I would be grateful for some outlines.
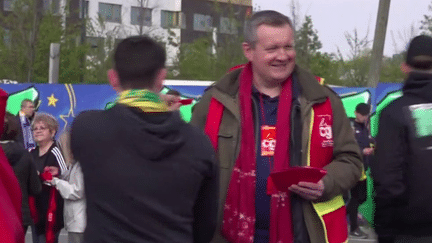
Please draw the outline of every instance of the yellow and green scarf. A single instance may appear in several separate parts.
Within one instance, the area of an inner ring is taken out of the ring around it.
[[[168,107],[165,103],[157,94],[146,89],[134,89],[130,90],[127,90],[120,93],[117,99],[117,103],[132,107],[138,108],[144,112],[167,112],[169,111]]]

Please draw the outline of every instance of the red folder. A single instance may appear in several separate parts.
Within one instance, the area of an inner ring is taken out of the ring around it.
[[[292,167],[287,170],[279,172],[273,172],[269,174],[275,187],[279,191],[288,191],[288,187],[294,184],[297,184],[302,181],[305,182],[309,182],[316,183],[323,178],[327,174],[326,170],[320,168],[310,167]]]

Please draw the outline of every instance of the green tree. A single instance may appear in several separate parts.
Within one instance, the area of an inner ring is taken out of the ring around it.
[[[61,43],[59,82],[65,82],[72,83],[79,82],[82,71],[81,61],[88,48],[84,45],[80,45],[78,40],[79,34],[77,26],[71,23],[65,23],[70,13],[68,3],[64,9],[54,10],[50,8],[42,8],[36,0],[16,0],[11,7],[10,11],[0,15],[2,26],[0,30],[0,34],[3,39],[0,43],[0,50],[2,53],[0,60],[3,64],[0,70],[0,78],[12,79],[21,82],[48,82],[48,73],[50,49],[50,43]],[[65,15],[58,15],[59,12]]]
[[[200,80],[217,80],[214,78],[215,74],[214,66],[215,60],[215,56],[211,53],[212,43],[210,37],[204,37],[196,40],[192,43],[182,43],[180,47],[180,52],[178,58],[178,68],[179,74],[177,78],[185,79]]]
[[[423,20],[421,20],[421,25],[420,29],[421,29],[423,34],[427,34],[431,35],[432,33],[432,16],[428,15],[424,15],[423,18]],[[428,11],[431,12],[432,12],[432,1],[431,3],[428,7]]]
[[[247,61],[243,54],[242,47],[243,38],[239,30],[241,25],[245,21],[238,18],[237,14],[240,13],[235,11],[234,7],[230,4],[224,11],[218,3],[215,3],[214,8],[215,12],[226,18],[226,24],[223,30],[218,30],[218,35],[217,43],[214,42],[211,32],[207,35],[198,39],[191,43],[182,43],[180,46],[180,52],[175,67],[179,74],[176,78],[196,80],[210,80],[215,81],[220,79],[231,68],[240,64],[246,63]]]
[[[393,55],[393,57],[389,58],[384,58],[380,75],[380,82],[391,82],[398,83],[403,81],[405,77],[405,75],[401,70],[401,65],[404,61],[405,57],[405,53],[403,51],[402,53]]]
[[[87,20],[86,30],[87,36],[86,38],[90,48],[86,56],[84,82],[87,83],[106,83],[108,70],[113,67],[113,57],[115,46],[121,39],[118,39],[120,28],[110,28],[109,24],[105,21],[103,17],[99,15],[97,19],[94,20],[90,19]]]
[[[306,16],[304,21],[300,29],[296,32],[296,36],[295,45],[297,56],[297,63],[306,68],[310,68],[313,57],[317,54],[318,50],[322,48],[322,44],[319,39],[317,31],[313,27],[312,19],[311,16]]]
[[[350,52],[346,61],[342,54],[338,48],[338,54],[340,61],[341,67],[341,78],[345,86],[367,86],[367,76],[369,71],[370,57],[370,50],[369,46],[371,42],[368,38],[367,34],[363,37],[359,37],[358,33],[355,28],[352,35],[346,31],[345,36],[348,44],[350,48]]]
[[[38,36],[38,32],[40,22],[41,12],[34,0],[16,0],[7,12],[2,12],[0,15],[0,20],[2,24],[1,35],[0,51],[1,51],[0,60],[2,64],[0,70],[0,78],[4,78],[14,80],[21,82],[29,82],[31,81],[35,52],[35,47]]]
[[[316,52],[312,57],[310,63],[310,71],[315,75],[325,79],[325,84],[340,85],[344,85],[342,80],[340,78],[340,67],[341,65],[334,54]]]
[[[34,74],[33,81],[43,83],[48,81],[50,46],[51,43],[60,43],[59,83],[80,83],[85,70],[82,62],[90,49],[88,44],[81,43],[80,37],[81,35],[79,25],[75,25],[71,23],[67,25],[63,24],[64,18],[59,21],[59,17],[51,14],[47,14],[43,16],[39,30],[40,37],[36,45],[36,59],[34,65]]]
[[[301,66],[310,70],[313,74],[325,79],[325,83],[328,84],[341,85],[340,74],[340,64],[336,57],[336,55],[327,53],[323,53],[319,51],[322,47],[322,44],[319,38],[317,30],[313,26],[312,16],[305,16],[304,21],[295,33],[296,34],[295,47],[297,55],[296,62]],[[291,3],[291,8],[293,17],[293,25],[295,26],[300,25],[298,19],[299,3],[293,0]]]

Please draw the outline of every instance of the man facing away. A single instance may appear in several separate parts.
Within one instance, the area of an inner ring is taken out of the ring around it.
[[[431,162],[432,152],[432,40],[430,36],[421,35],[414,38],[409,45],[406,57],[406,62],[402,64],[402,70],[408,75],[402,89],[403,95],[385,108],[380,115],[378,134],[376,140],[376,162],[370,165],[376,193],[375,199],[376,207],[374,223],[379,237],[379,242],[432,242],[432,166]]]
[[[17,137],[17,142],[18,142],[24,146],[24,148],[29,149],[36,147],[36,144],[33,138],[33,134],[31,128],[31,123],[35,113],[35,106],[33,102],[29,99],[24,99],[21,103],[21,108],[18,115],[17,116],[17,120],[19,121],[20,127]]]
[[[221,176],[220,185],[219,226],[213,242],[299,242],[303,243],[346,242],[348,237],[345,208],[342,194],[351,188],[360,178],[362,167],[360,152],[340,99],[327,87],[320,84],[314,76],[295,64],[294,34],[291,22],[288,17],[274,11],[262,11],[254,14],[245,28],[244,53],[249,62],[246,66],[230,72],[206,92],[200,102],[195,108],[191,122],[205,130],[217,151]],[[270,172],[281,171],[294,166],[309,166],[327,169],[327,175],[317,183],[303,182],[291,186],[283,192],[275,192],[271,183],[267,183]]]
[[[178,112],[171,112],[158,95],[163,86],[163,81],[166,75],[165,63],[166,57],[165,50],[151,38],[139,36],[126,38],[117,46],[114,56],[115,68],[108,71],[109,83],[120,93],[115,106],[105,111],[90,111],[80,114],[73,123],[71,134],[71,145],[74,158],[81,163],[86,186],[87,210],[88,223],[84,236],[84,242],[210,242],[216,226],[218,191],[218,173],[213,150],[210,143],[203,132],[182,121]]]

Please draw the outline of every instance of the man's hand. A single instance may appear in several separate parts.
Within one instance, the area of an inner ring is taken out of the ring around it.
[[[298,184],[290,186],[288,189],[292,192],[296,193],[297,194],[303,198],[307,200],[312,200],[310,201],[316,200],[321,197],[324,191],[324,185],[322,180],[321,179],[318,183],[304,182],[299,182]]]
[[[47,166],[44,168],[44,172],[48,171],[49,172],[50,172],[52,176],[57,176],[59,173],[59,168],[54,166]]]
[[[180,97],[174,95],[160,94],[159,93],[160,98],[166,103],[170,111],[180,110],[179,109],[182,104],[178,101],[180,101]]]
[[[363,155],[369,156],[367,155],[372,155],[374,151],[374,148],[364,148],[362,152],[363,152]]]

